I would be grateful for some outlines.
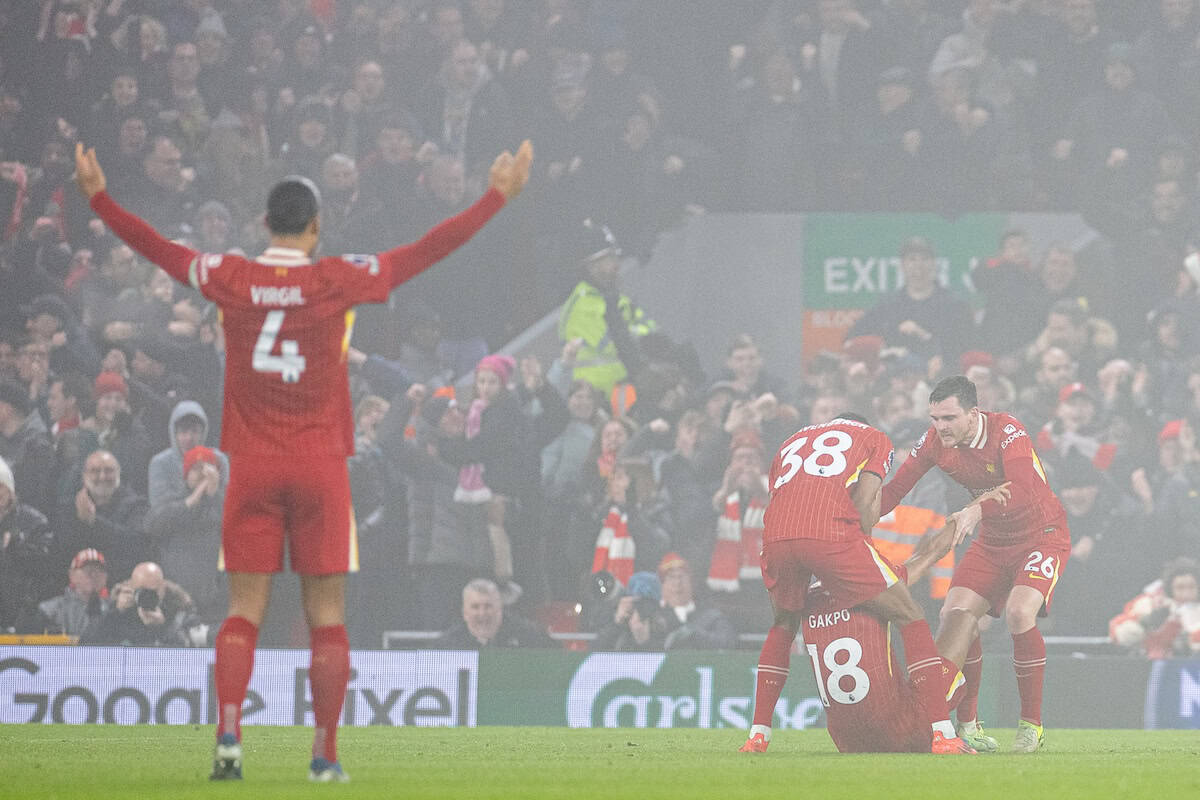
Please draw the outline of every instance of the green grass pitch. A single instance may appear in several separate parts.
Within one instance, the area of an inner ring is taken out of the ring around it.
[[[0,761],[5,769],[0,798],[121,798],[242,798],[260,800],[334,795],[375,798],[755,798],[773,800],[844,798],[990,798],[1064,800],[1071,798],[1200,798],[1200,733],[1184,731],[1048,730],[1046,749],[1034,756],[937,757],[926,755],[838,755],[824,731],[779,731],[767,755],[735,753],[745,734],[734,730],[574,730],[558,728],[350,728],[339,733],[340,757],[353,781],[346,785],[312,785],[305,780],[311,732],[304,728],[247,727],[244,782],[210,784],[212,727],[24,725],[0,725]],[[1004,747],[1012,740],[1013,730],[994,731]]]

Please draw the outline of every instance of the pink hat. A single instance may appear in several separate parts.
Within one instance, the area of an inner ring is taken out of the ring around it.
[[[510,356],[502,354],[492,354],[484,357],[479,361],[476,367],[476,371],[483,369],[489,370],[498,376],[503,384],[508,384],[511,375],[516,363],[514,359]]]

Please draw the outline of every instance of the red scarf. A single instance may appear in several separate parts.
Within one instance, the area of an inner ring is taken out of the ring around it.
[[[717,539],[714,547],[707,580],[708,587],[714,591],[735,592],[740,589],[740,580],[761,579],[761,552],[765,503],[757,496],[751,496],[743,513],[740,492],[735,491],[727,496],[724,512],[717,522]]]
[[[603,570],[610,571],[623,586],[627,585],[634,570],[635,544],[628,531],[628,517],[619,505],[613,504],[608,511],[596,543],[592,569],[593,573]]]

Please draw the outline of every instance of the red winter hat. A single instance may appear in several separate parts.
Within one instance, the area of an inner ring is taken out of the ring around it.
[[[661,580],[667,571],[674,568],[681,568],[689,572],[689,566],[687,561],[681,556],[674,552],[669,552],[663,556],[656,570]]]
[[[497,375],[500,379],[501,383],[507,385],[512,372],[516,365],[514,360],[511,356],[500,354],[492,354],[484,357],[477,363],[476,370],[485,369],[490,371]]]
[[[97,400],[104,395],[116,392],[121,394],[124,398],[129,399],[129,390],[126,381],[122,375],[114,372],[105,371],[98,374],[93,385],[93,400]]]
[[[70,569],[78,569],[88,563],[98,563],[103,566],[106,562],[105,557],[101,552],[94,548],[88,548],[80,551],[74,556],[70,563]]]
[[[1059,403],[1065,403],[1077,394],[1083,393],[1087,398],[1092,398],[1092,394],[1085,384],[1078,382],[1066,385],[1059,391],[1058,399]]]
[[[994,365],[994,358],[993,354],[987,351],[979,350],[970,350],[963,353],[960,357],[960,367],[963,373],[967,372],[972,366],[980,366],[990,368]]]
[[[183,472],[185,476],[189,473],[192,467],[199,462],[205,462],[218,467],[218,460],[214,450],[206,446],[198,445],[187,451],[183,458]]]
[[[1171,420],[1164,424],[1157,437],[1160,444],[1170,440],[1179,438],[1181,435],[1183,423],[1182,419]]]
[[[754,449],[763,454],[764,448],[760,434],[752,427],[741,427],[734,431],[731,437],[730,448],[731,453],[739,449],[746,448]]]

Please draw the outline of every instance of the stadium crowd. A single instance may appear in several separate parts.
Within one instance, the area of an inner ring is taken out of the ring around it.
[[[351,632],[358,646],[378,646],[384,629],[446,630],[446,646],[545,642],[525,616],[597,633],[597,647],[724,647],[770,620],[756,554],[770,455],[799,426],[854,409],[885,429],[901,454],[924,433],[929,386],[960,371],[977,383],[982,409],[1012,412],[1027,426],[1070,519],[1074,550],[1055,605],[1056,633],[1095,633],[1174,558],[1163,579],[1113,622],[1114,640],[1155,653],[1200,649],[1193,557],[1200,553],[1200,216],[1197,212],[1200,94],[1200,11],[1194,2],[843,0],[725,2],[584,0],[0,0],[0,630],[75,634],[85,641],[202,644],[226,602],[217,563],[228,461],[219,450],[223,334],[214,308],[135,256],[96,221],[70,180],[75,140],[95,146],[108,167],[111,195],[154,225],[204,251],[260,253],[267,238],[258,210],[266,185],[287,174],[307,175],[321,187],[324,252],[370,252],[415,235],[480,196],[490,156],[528,136],[539,148],[529,199],[449,259],[397,291],[390,305],[361,309],[348,357],[353,370],[358,448],[350,469],[363,568],[351,587]],[[619,289],[621,255],[646,259],[660,231],[704,211],[1077,211],[1104,238],[1110,266],[1080,263],[1067,243],[1034,252],[1027,231],[1011,229],[972,276],[976,298],[961,297],[935,280],[936,241],[897,241],[904,285],[862,316],[841,347],[800,365],[765,365],[752,335],[731,330],[720,374]],[[961,501],[936,475],[876,531],[898,557]],[[510,337],[559,304],[561,352],[552,362],[495,353]],[[1171,642],[1132,630],[1153,612],[1175,620]],[[952,559],[935,569],[924,595],[943,597]]]

